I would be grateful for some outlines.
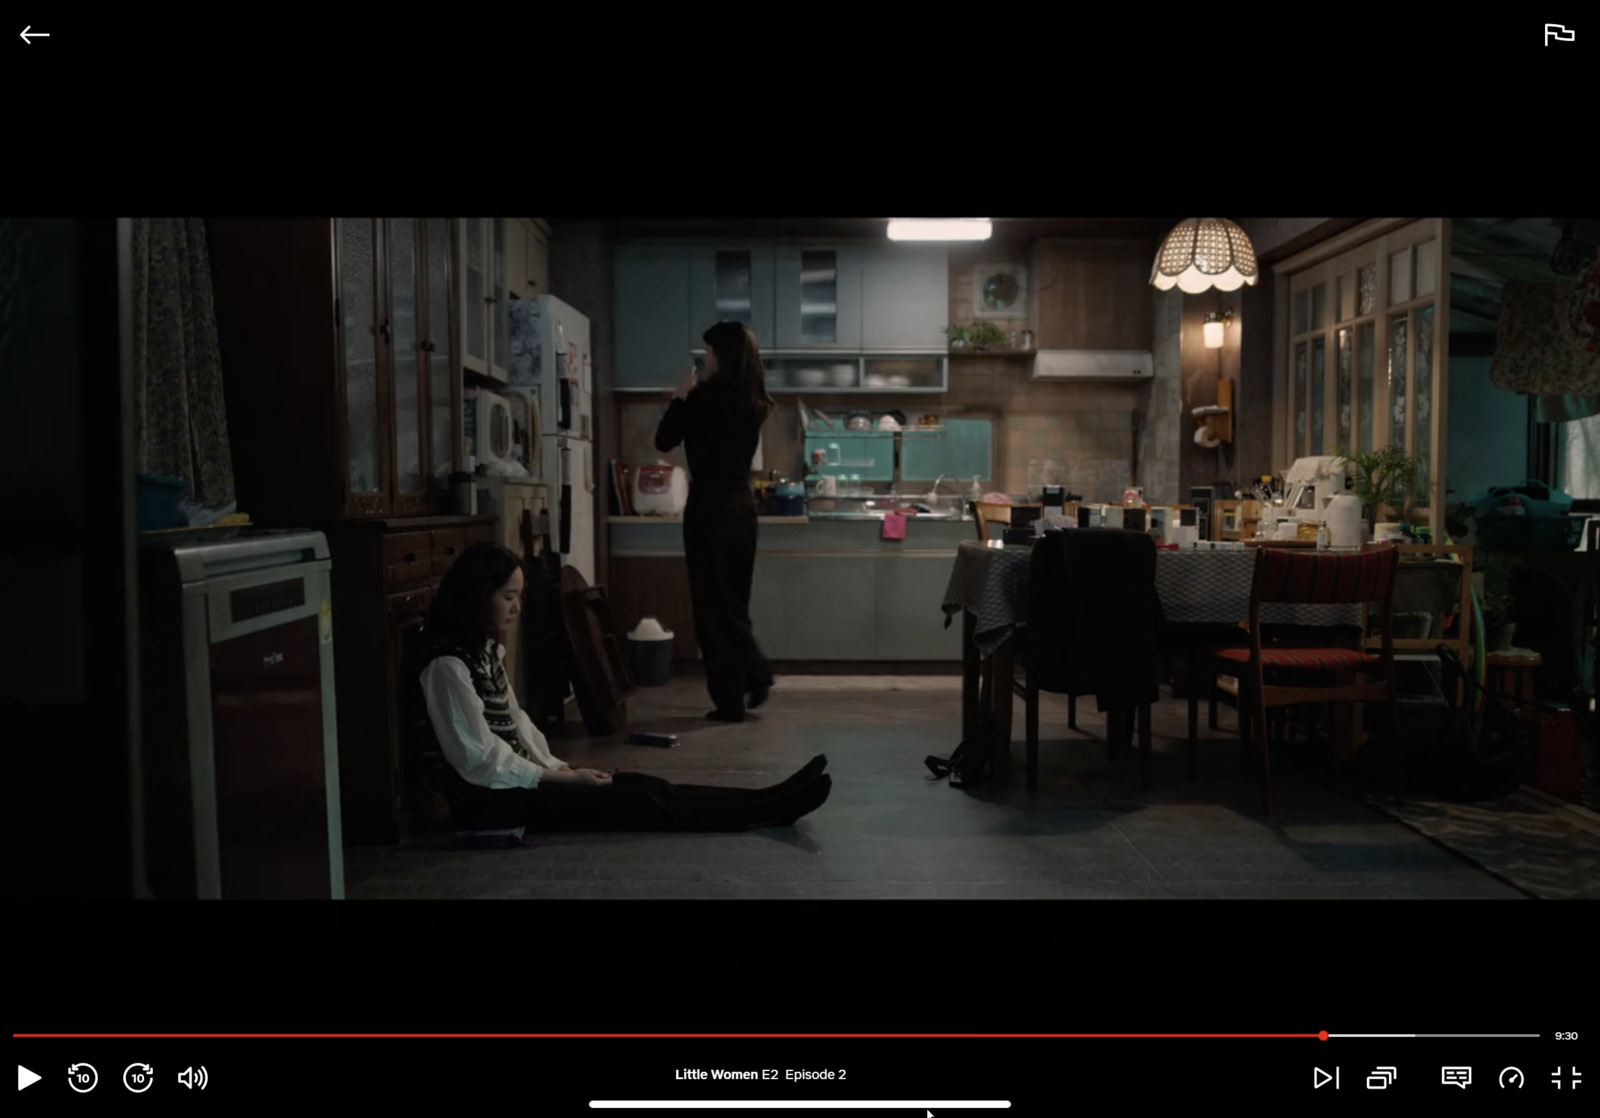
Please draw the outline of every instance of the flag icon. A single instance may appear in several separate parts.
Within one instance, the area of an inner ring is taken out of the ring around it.
[[[1549,45],[1552,39],[1562,42],[1575,42],[1575,31],[1558,24],[1544,24],[1545,45]]]

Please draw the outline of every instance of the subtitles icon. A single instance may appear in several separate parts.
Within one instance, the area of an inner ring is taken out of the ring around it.
[[[1468,1067],[1444,1067],[1441,1073],[1441,1085],[1456,1085],[1464,1089],[1472,1084],[1472,1069]]]
[[[1366,1085],[1369,1090],[1376,1089],[1387,1089],[1397,1078],[1396,1069],[1392,1067],[1381,1067],[1376,1069],[1367,1078]]]
[[[1552,40],[1563,42],[1575,42],[1575,30],[1569,29],[1562,25],[1554,24],[1544,24],[1544,44],[1549,45]]]

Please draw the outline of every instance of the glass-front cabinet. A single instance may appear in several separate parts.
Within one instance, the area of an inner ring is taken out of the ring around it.
[[[1356,457],[1390,446],[1406,452],[1417,464],[1412,492],[1393,494],[1393,510],[1433,524],[1435,538],[1442,538],[1446,464],[1443,432],[1448,356],[1435,325],[1448,319],[1448,219],[1429,219],[1391,224],[1357,246],[1297,268],[1281,279],[1289,301],[1279,327],[1286,328],[1286,405],[1280,430],[1283,466],[1302,456],[1333,455],[1344,449]]]
[[[775,338],[777,349],[828,349],[859,350],[863,344],[862,323],[862,249],[854,247],[779,246],[775,253]]]
[[[458,313],[462,324],[461,363],[466,370],[502,383],[508,382],[509,338],[509,304],[507,222],[514,219],[486,218],[460,218],[457,248],[462,263]]]
[[[717,321],[741,321],[755,332],[772,393],[869,394],[938,393],[947,387],[948,254],[943,250],[876,245],[638,241],[618,244],[614,258],[615,384],[622,392],[654,392],[677,385],[687,356],[704,369],[704,331]]]
[[[355,517],[425,514],[434,511],[456,457],[453,420],[450,301],[449,219],[381,218],[336,218],[340,346],[343,372],[346,486],[345,515]]]

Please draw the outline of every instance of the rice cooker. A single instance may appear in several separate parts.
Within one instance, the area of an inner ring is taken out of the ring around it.
[[[653,464],[640,466],[635,469],[633,483],[633,511],[638,515],[676,516],[682,514],[686,506],[688,491],[688,481],[686,471],[661,460]]]

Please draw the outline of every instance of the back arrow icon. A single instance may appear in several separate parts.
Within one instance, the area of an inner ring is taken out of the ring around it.
[[[39,33],[31,32],[31,25],[28,25],[21,34],[23,41],[31,46],[31,38],[50,37],[48,33]]]

